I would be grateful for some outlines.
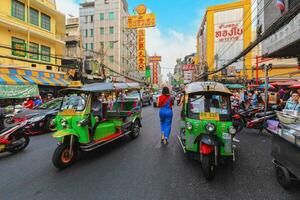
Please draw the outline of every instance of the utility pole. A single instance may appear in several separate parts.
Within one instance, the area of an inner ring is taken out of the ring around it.
[[[269,79],[268,74],[269,76],[269,72],[272,68],[272,64],[271,63],[267,65],[264,64],[263,66],[265,74],[265,101],[264,116],[264,124],[265,122],[267,109],[268,103],[268,91]]]

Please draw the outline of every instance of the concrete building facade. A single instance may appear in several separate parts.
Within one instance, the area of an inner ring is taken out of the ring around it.
[[[96,60],[100,63],[104,63],[109,68],[116,72],[130,76],[133,78],[140,78],[138,73],[136,73],[136,31],[127,29],[128,5],[126,0],[96,0],[91,2],[82,3],[80,9],[80,23],[81,33],[83,37],[83,43],[86,58],[90,58]],[[113,76],[114,72],[110,74]]]

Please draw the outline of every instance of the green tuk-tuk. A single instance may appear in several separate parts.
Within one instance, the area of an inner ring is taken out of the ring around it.
[[[136,84],[130,84],[97,83],[93,84],[85,85],[81,88],[73,88],[62,90],[61,92],[64,96],[62,106],[60,111],[54,121],[57,131],[52,135],[59,140],[59,144],[54,153],[52,159],[54,166],[60,169],[67,167],[75,162],[79,151],[91,151],[124,136],[128,135],[133,139],[139,136],[141,124],[141,106],[137,100],[127,100],[123,98],[116,98],[116,94],[122,90],[138,89]],[[114,96],[114,101],[111,101],[100,99],[101,95],[103,97],[110,97]]]
[[[235,160],[234,146],[232,142],[234,137],[237,132],[233,125],[231,117],[231,109],[230,100],[231,92],[223,84],[215,82],[195,82],[186,86],[185,92],[184,105],[182,113],[182,117],[184,121],[184,125],[182,127],[178,138],[183,149],[189,156],[200,161],[202,166],[202,170],[205,178],[209,180],[214,177],[216,167],[222,162],[228,160]]]

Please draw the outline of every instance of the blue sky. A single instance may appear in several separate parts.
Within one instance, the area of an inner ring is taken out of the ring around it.
[[[208,6],[226,3],[235,1],[233,0],[127,0],[129,5],[129,10],[132,15],[133,13],[133,9],[140,4],[144,4],[148,7],[149,11],[156,13],[157,25],[155,28],[148,28],[146,34],[146,48],[149,55],[153,55],[156,54],[162,56],[162,63],[161,61],[162,73],[165,80],[168,73],[173,71],[177,58],[181,58],[196,51],[196,35],[201,23],[202,18]],[[66,14],[71,14],[78,17],[79,9],[79,3],[84,0],[56,0],[57,6],[60,11]]]

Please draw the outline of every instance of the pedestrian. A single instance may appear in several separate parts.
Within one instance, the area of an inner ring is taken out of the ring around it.
[[[34,103],[34,107],[37,107],[43,104],[41,97],[42,96],[37,96],[36,98],[35,96]]]
[[[23,105],[24,108],[33,109],[34,105],[34,100],[30,97],[31,98],[27,98]]]
[[[173,113],[172,108],[173,104],[173,100],[170,94],[169,88],[167,87],[163,87],[162,91],[162,95],[158,97],[158,107],[160,107],[160,110],[159,114],[160,118],[161,134],[161,142],[165,144],[166,145],[168,144],[168,140],[170,135],[172,122]]]
[[[290,98],[291,96],[290,92],[291,92],[289,88],[285,88],[284,93],[280,98],[280,104],[283,108],[287,102]]]
[[[300,112],[300,106],[299,102],[300,104],[299,94],[297,92],[293,92],[291,98],[287,101],[285,106],[284,109],[291,110],[297,110],[295,111]]]

